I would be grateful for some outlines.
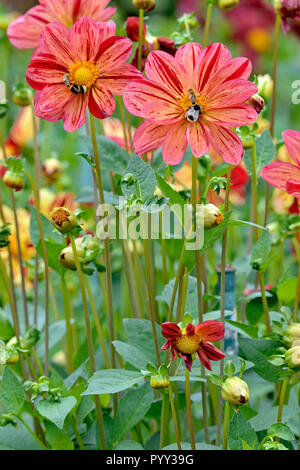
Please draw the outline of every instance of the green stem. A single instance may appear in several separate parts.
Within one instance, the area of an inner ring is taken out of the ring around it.
[[[25,420],[24,420],[22,416],[17,416],[17,417],[22,423],[30,434],[43,450],[47,450],[47,448],[34,432],[33,432],[27,424]]]
[[[282,422],[283,406],[285,401],[286,391],[289,380],[290,379],[285,379],[282,383],[279,399],[278,412],[277,418],[277,422],[280,423]]]
[[[207,6],[206,18],[205,22],[204,33],[203,43],[203,47],[206,47],[208,44],[209,31],[211,22],[211,16],[213,7],[213,3],[209,3]]]
[[[225,405],[225,412],[224,419],[223,438],[223,444],[222,448],[223,450],[227,450],[227,436],[229,424],[230,411],[230,407],[228,402],[226,400]]]
[[[69,420],[71,426],[74,433],[79,446],[80,450],[86,450],[80,434],[78,430],[76,421],[72,415]]]
[[[167,394],[163,392],[162,395],[162,403],[161,420],[160,441],[160,449],[162,449],[168,445],[168,438],[169,418],[169,403],[168,396]]]
[[[177,419],[175,406],[173,397],[173,393],[171,384],[170,383],[168,387],[170,406],[171,404],[171,409],[173,422],[176,438],[177,446],[178,450],[181,450],[181,442],[178,425]]]
[[[37,354],[34,348],[32,348],[31,353],[34,358],[36,364],[39,372],[40,376],[43,376],[44,375],[42,366]]]
[[[186,399],[187,413],[189,428],[191,444],[191,450],[195,450],[195,440],[193,423],[192,412],[191,404],[190,389],[190,374],[189,370],[185,367],[185,375],[186,395]]]
[[[143,37],[143,33],[144,15],[144,11],[143,9],[139,9],[139,34],[138,53],[138,69],[141,70],[142,68],[142,55]]]
[[[65,279],[65,275],[64,272],[61,276],[61,286],[63,297],[64,308],[66,325],[67,341],[68,360],[69,370],[71,374],[74,370],[73,351],[74,351],[73,342],[73,338],[71,322],[71,315],[69,301],[67,291],[67,287]]]
[[[73,235],[70,235],[70,239],[75,261],[77,271],[78,275],[82,298],[85,320],[87,337],[89,357],[90,361],[91,372],[94,373],[96,369],[95,365],[95,361],[93,347],[92,335],[89,315],[87,298],[84,283],[84,279],[80,264],[76,246],[75,241]],[[98,394],[93,397],[95,398],[97,417],[100,435],[102,450],[106,450],[106,443],[104,429],[102,413],[100,401]]]

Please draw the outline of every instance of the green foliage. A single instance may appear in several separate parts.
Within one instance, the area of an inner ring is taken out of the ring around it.
[[[230,450],[243,450],[243,442],[249,445],[248,446],[252,447],[253,445],[256,446],[258,442],[257,440],[257,436],[255,431],[249,422],[248,423],[241,413],[235,413],[231,419],[229,424],[228,435],[228,446]]]
[[[47,399],[44,399],[38,402],[37,410],[41,416],[55,424],[59,429],[62,429],[66,418],[70,412],[77,403],[75,397],[69,396],[61,399],[60,401],[51,401]]]
[[[9,367],[6,367],[3,376],[1,386],[0,395],[0,399],[6,410],[18,416],[20,414],[24,404],[25,398],[24,391],[20,382],[16,375],[13,373]]]

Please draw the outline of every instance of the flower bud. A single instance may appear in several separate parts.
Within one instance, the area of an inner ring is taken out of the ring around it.
[[[205,204],[203,208],[204,224],[204,228],[208,229],[211,228],[215,227],[221,223],[223,221],[224,217],[218,207],[213,204]]]
[[[4,175],[3,177],[3,181],[6,186],[17,191],[19,191],[23,189],[25,185],[25,177],[22,173],[18,173],[8,170],[7,170]]]
[[[300,344],[289,349],[285,352],[285,356],[286,362],[289,368],[294,369],[299,369],[300,371]]]
[[[33,96],[32,91],[28,86],[23,84],[19,84],[14,88],[12,99],[15,104],[22,107],[28,106],[31,104]]]
[[[237,405],[247,405],[249,398],[249,389],[247,383],[243,380],[238,377],[234,376],[235,377],[228,377],[222,385],[222,396],[224,400],[232,404]]]
[[[19,362],[19,354],[16,348],[7,348],[6,351],[6,364],[15,364]]]
[[[153,375],[152,375],[150,379],[150,386],[155,389],[161,389],[168,388],[170,381],[169,376]]]
[[[154,0],[132,0],[132,2],[135,8],[140,9],[142,9],[148,12],[152,11],[155,7],[156,5],[156,1]]]
[[[242,142],[243,146],[244,149],[248,149],[252,148],[254,144],[254,140],[252,136],[250,135],[241,135],[240,138]]]
[[[237,6],[239,2],[239,0],[218,0],[218,4],[220,8],[228,11]]]
[[[54,158],[50,158],[46,160],[43,163],[41,168],[43,176],[46,178],[48,184],[50,184],[58,180],[61,175],[62,171],[62,167],[61,164],[58,159]]]
[[[137,42],[139,41],[139,24],[140,22],[139,17],[128,17],[126,23],[126,31],[127,35],[132,41]],[[145,23],[143,23],[143,38],[145,38],[147,30],[146,27]]]
[[[269,74],[264,74],[266,75],[258,75],[257,79],[258,81],[258,91],[259,95],[263,97],[266,101],[272,96],[273,88],[273,81]]]
[[[287,329],[285,330],[283,340],[291,347],[294,342],[295,341],[300,340],[300,323],[294,323],[290,325],[289,325]]]
[[[258,94],[254,94],[247,102],[247,104],[251,105],[256,111],[258,114],[262,112],[265,106],[265,104],[264,99]]]
[[[62,250],[60,254],[59,259],[60,263],[67,269],[74,270],[76,270],[76,265],[74,256],[73,251],[71,246],[68,246]],[[85,259],[85,252],[83,248],[79,246],[78,247],[78,243],[76,243],[77,252],[80,264],[83,264]]]
[[[74,227],[78,226],[77,219],[77,218],[73,212],[68,209],[64,207],[56,207],[50,214],[50,218],[52,222],[57,230],[64,234],[72,231]]]

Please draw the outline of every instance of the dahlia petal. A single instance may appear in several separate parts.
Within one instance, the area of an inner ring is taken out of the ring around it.
[[[96,21],[100,21],[102,22],[110,20],[113,16],[117,10],[117,8],[115,7],[109,7],[107,8],[97,15],[97,18],[95,18]]]
[[[41,91],[37,91],[34,97],[34,113],[37,117],[51,122],[55,122],[61,119],[62,117],[63,112],[63,108],[53,110],[50,112],[49,110],[45,112],[41,111],[40,106],[40,97]]]
[[[96,45],[100,44],[101,40],[101,36],[100,29],[97,23],[87,16],[84,16],[79,19],[76,22],[72,27],[70,31],[70,45],[73,50],[76,56],[77,60],[83,61],[87,61],[94,60],[96,55],[98,51]]]
[[[41,55],[36,55],[34,59],[32,59],[27,69],[26,76],[27,83],[33,88],[37,90],[44,88],[46,84],[51,84],[58,83],[63,84],[64,74],[67,73],[67,69],[62,65],[58,64],[55,57],[51,55],[43,54],[39,54]]]
[[[179,121],[177,120],[182,120],[182,113],[178,109],[175,103],[166,108],[165,103],[155,102],[146,104],[142,109],[142,112],[146,119],[153,121],[158,121],[162,124],[169,124]]]
[[[101,20],[98,24],[100,32],[101,38],[101,42],[103,42],[109,38],[115,35],[116,29],[116,25],[113,21],[109,21]],[[99,21],[100,21],[100,20],[96,20]]]
[[[192,370],[193,360],[192,361],[192,356],[190,355],[182,355],[183,359],[184,359],[185,367],[190,371]]]
[[[197,61],[195,69],[195,79],[194,83],[195,91],[199,92],[202,91],[206,83],[215,76],[215,74],[223,68],[228,62],[231,58],[231,54],[227,47],[220,43],[214,43],[203,49]]]
[[[166,350],[170,348],[171,344],[171,339],[168,339],[161,348],[161,350]]]
[[[207,125],[210,131],[210,142],[213,147],[225,162],[232,165],[236,165],[240,163],[243,157],[244,151],[242,143],[238,136],[232,131],[224,127],[218,126],[207,121]]]
[[[64,129],[68,132],[72,132],[76,130],[82,126],[85,122],[88,103],[89,93],[85,93],[84,95],[74,95],[67,105],[65,107],[63,111],[63,117],[62,117],[64,125]]]
[[[202,341],[204,341],[215,342],[221,340],[224,336],[224,325],[222,322],[218,321],[211,320],[207,320],[195,326],[196,335],[197,333],[200,337]]]
[[[20,49],[33,48],[37,47],[39,40],[40,35],[43,29],[43,25],[39,24],[35,24],[30,21],[28,13],[18,18],[12,22],[9,26],[7,30],[7,35],[11,43],[16,47]]]
[[[166,322],[161,325],[162,331],[163,336],[168,339],[171,339],[176,338],[176,337],[181,335],[181,329],[175,323],[171,322]]]
[[[225,82],[230,81],[236,79],[242,79],[247,80],[251,73],[252,69],[252,65],[249,59],[242,57],[232,59],[219,71],[217,75],[213,75],[212,80],[208,79],[206,86],[203,89],[203,93],[207,93],[211,88],[215,88]]]
[[[115,109],[115,101],[113,95],[109,89],[108,89],[99,79],[92,88],[90,92],[89,99],[89,109],[94,116],[100,119],[106,118],[112,115]]]
[[[74,62],[74,57],[71,52],[69,37],[69,32],[68,28],[64,25],[56,22],[48,24],[44,29],[40,37],[39,46],[42,53],[50,54],[55,56],[58,63],[67,67]]]
[[[197,354],[201,362],[204,366],[206,368],[211,371],[212,371],[212,368],[210,360],[207,355],[205,351],[199,348],[199,351],[198,349]]]
[[[253,83],[249,81],[241,79],[235,79],[230,81],[226,82],[226,86],[211,87],[209,91],[205,95],[205,99],[208,104],[208,109],[218,108],[222,108],[229,107],[242,104],[253,96],[257,91],[257,86]]]
[[[132,42],[127,38],[119,36],[112,36],[107,39],[101,43],[95,58],[95,62],[101,72],[107,73],[121,65],[128,60],[131,53],[132,47]]]
[[[143,79],[136,81],[132,81],[126,88],[123,95],[124,103],[127,109],[133,114],[140,117],[144,117],[143,110],[146,105],[154,102],[162,105],[168,108],[174,105],[174,98],[165,87],[158,84],[149,80]]]
[[[83,16],[88,16],[92,18],[96,21],[107,21],[112,17],[116,10],[116,8],[114,7],[105,8],[111,0],[89,0],[88,2],[80,0],[71,0],[72,2],[79,3],[79,8],[78,17]],[[74,11],[73,16],[76,16]]]
[[[187,336],[193,336],[195,333],[195,328],[190,322],[186,327],[186,332]]]
[[[143,77],[142,73],[138,71],[135,67],[130,64],[124,63],[118,67],[114,70],[101,74],[101,82],[114,94],[118,95],[122,95],[127,85],[132,81]]]
[[[247,104],[241,104],[243,105],[228,108],[210,109],[206,110],[204,118],[214,123],[218,123],[223,126],[236,127],[243,125],[247,125],[252,123],[256,121],[257,117],[257,113],[253,107]]]
[[[295,180],[295,179],[300,181],[300,169],[296,166],[291,163],[279,161],[275,161],[263,167],[260,173],[261,177],[271,185],[286,192],[287,181],[290,180]]]
[[[164,86],[176,97],[182,95],[188,88],[188,82],[186,72],[182,66],[174,57],[167,53],[162,51],[154,51],[149,54],[146,62],[145,69],[146,74],[149,79],[159,84]]]
[[[184,68],[186,72],[188,77],[193,77],[197,60],[202,50],[202,46],[198,43],[192,42],[179,47],[175,56],[176,61],[180,63]]]
[[[300,132],[292,130],[287,130],[282,133],[285,144],[289,153],[297,165],[300,167]]]
[[[209,145],[207,135],[204,127],[201,122],[189,124],[187,134],[188,142],[191,148],[192,154],[196,157],[200,157],[205,154],[208,150]]]
[[[56,84],[54,85],[49,85],[45,87],[40,91],[39,98],[39,108],[41,112],[45,117],[48,113],[50,114],[57,111],[58,115],[65,107],[72,98],[73,96],[69,89],[63,84]]]
[[[207,356],[210,360],[217,361],[223,359],[226,355],[220,350],[210,343],[208,342],[202,341],[200,347],[203,351],[204,350]]]
[[[290,194],[296,198],[300,198],[300,181],[298,180],[293,179],[289,179],[286,184],[286,191],[289,195]]]
[[[170,127],[166,125],[161,125],[154,122],[146,121],[142,124],[141,124],[135,132],[133,140],[133,146],[135,151],[139,156],[149,151],[159,148],[162,144],[165,137]]]
[[[188,123],[184,121],[179,121],[178,123],[172,124],[163,142],[162,147],[162,155],[165,162],[169,165],[175,165],[181,162],[186,150],[187,144],[187,133]]]

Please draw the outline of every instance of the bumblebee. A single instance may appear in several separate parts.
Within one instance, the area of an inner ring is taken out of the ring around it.
[[[200,105],[196,104],[196,96],[193,90],[191,89],[188,90],[189,94],[189,98],[192,104],[192,106],[186,111],[185,116],[189,122],[194,122],[198,121],[199,117],[202,112],[201,107]]]
[[[69,76],[70,75],[66,74],[64,76],[64,83],[70,90],[73,94],[82,94],[86,93],[87,89],[85,86],[82,85],[72,84],[72,86],[69,80]]]

